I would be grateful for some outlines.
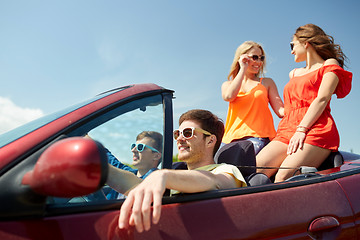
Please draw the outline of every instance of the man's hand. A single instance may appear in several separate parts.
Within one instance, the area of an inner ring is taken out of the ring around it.
[[[123,204],[120,210],[119,223],[119,228],[126,228],[130,225],[135,226],[138,232],[142,232],[144,230],[148,231],[151,226],[151,205],[153,202],[152,223],[156,225],[159,221],[161,213],[162,197],[165,191],[166,187],[166,171],[162,170],[158,170],[150,174],[146,179],[133,189],[129,193],[128,197]]]
[[[166,188],[176,190],[185,193],[194,193],[207,191],[211,190],[232,188],[236,188],[236,182],[231,174],[224,172],[215,174],[211,172],[202,170],[175,170],[162,169],[153,172],[142,182],[130,191],[127,198],[120,209],[119,224],[119,228],[126,228],[130,225],[135,226],[138,232],[142,232],[144,230],[149,230],[151,225],[151,205],[153,202],[152,223],[157,224],[160,218],[162,202],[162,197]]]

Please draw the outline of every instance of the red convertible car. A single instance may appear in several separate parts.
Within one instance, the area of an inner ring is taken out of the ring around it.
[[[249,166],[238,161],[238,153],[221,149],[225,159],[237,165],[250,182],[248,187],[172,196],[166,193],[163,198],[162,215],[159,223],[153,226],[149,232],[138,233],[133,227],[121,231],[118,227],[118,218],[123,199],[107,199],[103,193],[109,189],[105,185],[107,177],[107,159],[105,148],[110,150],[121,162],[129,163],[132,157],[129,147],[138,133],[147,129],[163,133],[163,159],[160,168],[173,168],[173,114],[172,109],[173,91],[151,84],[137,84],[123,87],[106,92],[84,102],[36,120],[6,133],[0,135],[0,239],[87,239],[285,239],[359,239],[360,232],[360,155],[346,152],[335,153],[318,169],[303,167],[299,170],[297,175],[282,183],[262,182],[254,183],[248,176],[255,166]],[[223,161],[219,155],[217,161]],[[92,138],[84,138],[87,134]]]

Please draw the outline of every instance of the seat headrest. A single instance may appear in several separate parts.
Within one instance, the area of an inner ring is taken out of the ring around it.
[[[337,151],[338,152],[331,152],[330,154],[324,161],[318,168],[317,167],[318,171],[320,171],[332,168],[341,166],[344,162],[344,159],[341,153]]]
[[[187,166],[186,162],[182,162],[183,161],[179,162],[173,162],[172,165],[172,169],[179,170],[186,170],[188,169]]]
[[[256,168],[246,167],[241,168],[241,166],[256,166],[256,159],[254,147],[251,141],[245,140],[242,140],[234,142],[225,145],[219,149],[214,158],[216,163],[226,163],[238,166],[240,170],[244,177],[248,176],[251,174],[256,172]]]

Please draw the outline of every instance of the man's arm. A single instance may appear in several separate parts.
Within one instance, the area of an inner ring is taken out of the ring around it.
[[[121,208],[119,219],[119,228],[124,228],[134,224],[138,232],[142,232],[144,229],[149,231],[151,224],[151,204],[153,203],[152,223],[157,224],[160,218],[161,210],[162,197],[166,189],[172,189],[187,193],[191,193],[200,192],[218,189],[232,188],[236,188],[236,181],[230,174],[224,173],[214,174],[208,171],[192,170],[169,170],[166,169],[155,171],[136,187],[130,191],[128,196]]]
[[[106,184],[117,191],[126,195],[133,188],[139,184],[142,180],[131,172],[125,170],[119,169],[109,164],[108,165],[109,167],[108,176]]]
[[[167,181],[166,188],[176,190],[180,192],[187,193],[193,193],[221,189],[234,188],[236,187],[236,183],[233,177],[229,174],[223,173],[215,174],[211,172],[207,171],[197,170],[166,170],[165,174],[167,177]]]

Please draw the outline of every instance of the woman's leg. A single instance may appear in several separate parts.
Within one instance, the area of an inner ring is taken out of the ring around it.
[[[296,168],[302,166],[316,167],[316,168],[320,166],[323,161],[329,156],[331,150],[323,148],[308,144],[304,144],[303,150],[298,149],[294,154],[288,155],[282,163],[280,167]],[[279,170],[275,177],[275,182],[279,182],[284,181],[290,177],[293,176],[296,170],[290,169],[279,169]]]
[[[279,167],[283,161],[287,156],[286,151],[287,153],[287,144],[283,143],[279,141],[272,141],[268,144],[257,154],[256,159],[256,166],[259,167]],[[277,171],[277,169],[260,169],[257,169],[257,172],[263,173],[267,175],[269,177],[273,176]]]

